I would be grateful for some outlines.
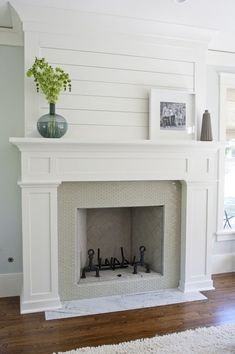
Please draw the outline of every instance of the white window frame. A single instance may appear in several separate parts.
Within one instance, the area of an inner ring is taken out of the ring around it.
[[[225,171],[225,153],[226,131],[226,125],[227,103],[227,89],[235,89],[235,74],[231,73],[219,73],[219,87],[220,91],[219,108],[219,116],[218,137],[221,147],[219,151],[218,162],[218,195],[217,218],[217,231],[216,233],[217,237],[217,241],[226,241],[235,240],[235,230],[224,230],[223,227],[224,223],[223,219],[224,213],[224,193]]]

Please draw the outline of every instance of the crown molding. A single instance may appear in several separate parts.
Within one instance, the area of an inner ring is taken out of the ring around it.
[[[161,38],[165,39],[166,43],[174,38],[175,46],[183,46],[187,45],[196,46],[203,46],[207,48],[211,40],[217,33],[217,31],[176,24],[157,21],[150,19],[143,19],[127,16],[76,10],[78,9],[66,9],[39,6],[20,3],[16,0],[12,0],[10,3],[17,13],[22,22],[22,27],[24,32],[30,32],[47,33],[61,35],[81,35],[81,33],[89,35],[93,35],[98,33],[105,36],[113,34],[123,36],[133,36],[143,40],[147,38],[153,42]]]
[[[23,34],[21,21],[13,7],[10,6],[10,12],[12,23],[12,28],[10,28],[4,27],[0,28],[0,45],[20,46],[23,46]]]

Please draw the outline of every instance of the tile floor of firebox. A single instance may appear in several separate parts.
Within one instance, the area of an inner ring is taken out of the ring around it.
[[[97,314],[104,313],[122,311],[136,309],[159,306],[192,301],[207,300],[207,298],[199,292],[184,293],[177,289],[162,289],[164,290],[153,291],[144,293],[119,295],[109,296],[90,299],[85,299],[66,301],[62,302],[62,307],[59,309],[45,312],[45,316],[46,320],[50,320],[64,318]]]

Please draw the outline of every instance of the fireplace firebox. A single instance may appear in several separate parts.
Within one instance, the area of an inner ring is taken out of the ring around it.
[[[60,298],[64,300],[78,299],[156,290],[164,288],[173,288],[179,286],[180,274],[180,251],[181,241],[180,237],[181,221],[181,183],[174,181],[110,181],[105,182],[84,182],[62,183],[58,190],[59,220],[59,290]],[[129,263],[128,267],[120,268],[115,271],[109,266],[114,264],[115,260],[125,263]],[[99,270],[99,262],[111,269]],[[93,271],[88,271],[90,265]]]

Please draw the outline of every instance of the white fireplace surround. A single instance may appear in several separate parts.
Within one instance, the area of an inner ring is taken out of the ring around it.
[[[21,297],[21,313],[25,313],[55,309],[61,306],[58,290],[58,248],[57,187],[64,181],[124,181],[177,180],[182,182],[181,258],[180,289],[185,292],[199,290],[213,289],[213,283],[211,277],[212,238],[215,221],[215,202],[214,198],[217,180],[217,164],[218,144],[211,142],[188,141],[154,142],[149,141],[127,142],[81,142],[63,139],[21,138],[10,138],[10,142],[16,145],[21,152],[21,177],[19,184],[22,190],[22,221],[23,243],[23,287]]]

